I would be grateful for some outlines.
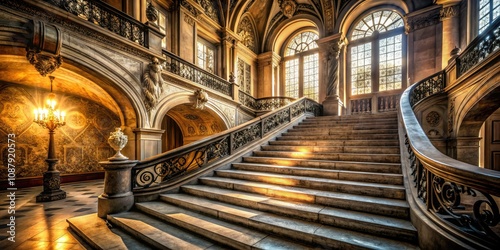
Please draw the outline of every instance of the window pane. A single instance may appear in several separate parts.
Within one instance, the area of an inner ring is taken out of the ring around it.
[[[312,49],[317,48],[316,40],[320,38],[319,37],[316,33],[310,32],[303,32],[294,37],[288,44],[285,50],[285,56],[289,56]]]
[[[379,87],[379,91],[384,91],[397,89],[401,88],[402,84],[402,51],[400,46],[402,34],[391,37],[386,38],[380,40],[379,47]]]
[[[370,14],[366,16],[360,21],[356,24],[351,37],[351,40],[356,40],[360,38],[367,37],[372,35],[375,30],[381,33],[398,28],[403,27],[404,23],[400,15],[393,11],[386,10],[382,10]]]
[[[299,96],[299,70],[298,59],[292,59],[294,60],[289,60],[285,62],[285,96],[296,98],[300,97]]]
[[[215,55],[214,50],[203,43],[201,42],[197,42],[197,65],[202,68],[212,73],[214,73],[214,65]]]
[[[304,69],[303,80],[304,88],[303,86],[304,96],[305,96],[317,101],[318,101],[319,97],[319,90],[318,92],[319,80],[318,76],[319,68],[319,60],[318,53],[313,54],[304,57]]]
[[[500,1],[498,0],[480,0],[479,3],[479,16],[478,23],[479,33],[481,33],[493,22],[500,16]]]
[[[352,47],[351,52],[351,81],[352,95],[371,93],[371,43],[366,43],[368,44],[364,44]]]

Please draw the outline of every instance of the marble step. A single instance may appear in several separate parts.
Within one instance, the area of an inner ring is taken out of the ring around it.
[[[340,146],[351,147],[356,146],[367,147],[390,146],[399,146],[399,140],[314,140],[310,141],[300,140],[277,140],[275,141],[269,141],[269,145],[276,145],[299,146]]]
[[[248,156],[243,158],[243,162],[246,163],[269,164],[274,165],[291,166],[312,168],[316,168],[337,170],[341,170],[358,171],[367,172],[390,173],[401,174],[401,163],[379,163],[369,162],[347,161],[332,161],[308,159],[294,159],[290,158],[270,157],[266,157]]]
[[[379,146],[375,147],[369,146],[305,146],[303,145],[299,146],[277,145],[264,145],[260,147],[264,151],[291,151],[302,152],[325,153],[357,153],[380,154],[399,154],[400,152],[399,146]]]
[[[336,116],[319,116],[305,118],[308,120],[362,120],[383,119],[397,119],[397,112],[385,112],[387,113],[367,114],[350,115]]]
[[[303,135],[305,134],[297,135],[288,135],[284,133],[276,140],[398,140],[398,134],[357,134],[353,133],[347,134],[325,135]]]
[[[409,218],[409,206],[405,200],[385,198],[330,191],[288,186],[284,186],[259,182],[254,182],[243,180],[231,179],[216,177],[204,177],[199,180],[204,185],[238,191],[265,195],[271,197],[325,205],[338,208],[349,209],[357,211],[389,216],[406,219]]]
[[[326,248],[339,248],[343,249],[352,248],[374,248],[382,245],[386,249],[415,249],[414,245],[408,243],[344,229],[288,217],[220,202],[185,194],[163,194],[161,199],[175,205],[233,223],[244,225],[259,231],[273,234],[290,239],[303,242],[304,244],[320,246]]]
[[[108,221],[113,225],[126,231],[143,242],[147,243],[155,249],[191,249],[195,250],[210,249],[229,249],[226,247],[220,246],[210,241],[209,239],[197,236],[186,231],[140,212],[127,212],[123,213],[117,214],[107,216]]]
[[[290,129],[284,134],[289,135],[325,135],[348,134],[397,134],[399,130],[395,129],[380,129],[376,128],[372,129],[360,129],[356,130],[347,128],[336,128],[324,127],[321,129],[312,129],[308,128],[304,129]]]
[[[371,162],[398,163],[400,163],[400,154],[388,154],[348,153],[314,153],[304,152],[282,151],[254,151],[252,156],[267,157],[287,158],[302,159],[324,160],[337,161],[348,161]]]
[[[136,208],[141,211],[154,217],[193,233],[204,237],[223,245],[236,249],[284,249],[314,249],[305,245],[285,239],[257,230],[251,229],[243,225],[238,225],[208,216],[173,205],[160,201],[151,201],[153,202],[136,203]]]
[[[287,186],[308,188],[313,189],[362,195],[366,195],[376,197],[399,199],[405,199],[405,190],[403,186],[397,185],[351,181],[343,180],[336,180],[321,178],[287,175],[253,171],[231,170],[216,170],[215,174],[217,177],[242,180]]]
[[[398,127],[397,123],[391,122],[392,123],[382,124],[367,124],[363,123],[351,124],[339,124],[333,123],[327,127],[331,129],[334,128],[342,129],[346,128],[350,130],[361,130],[382,129],[398,129]],[[325,128],[324,124],[303,124],[301,123],[298,125],[293,126],[294,129],[302,129],[321,128],[321,129]]]
[[[290,175],[333,179],[353,181],[361,181],[365,182],[398,185],[403,185],[403,178],[402,174],[381,173],[375,172],[345,171],[347,170],[335,170],[312,168],[294,167],[262,164],[244,163],[233,163],[232,168],[236,170],[253,171],[272,173]]]
[[[204,185],[186,185],[182,187],[182,191],[187,194],[210,199],[235,205],[262,211],[269,212],[328,225],[390,238],[414,242],[417,238],[417,234],[415,229],[409,221],[401,219],[378,215],[341,209],[317,204],[276,199],[268,196],[206,186]]]
[[[138,240],[117,227],[108,227],[105,220],[98,217],[96,213],[75,217],[67,219],[70,230],[71,229],[89,245],[94,249],[145,249],[143,250],[155,249],[147,244]]]

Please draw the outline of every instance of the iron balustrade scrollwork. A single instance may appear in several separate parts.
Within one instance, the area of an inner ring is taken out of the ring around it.
[[[147,26],[133,18],[101,1],[91,0],[45,0],[45,1],[58,7],[76,16],[108,30],[129,40],[137,43],[145,47],[148,47],[147,40]]]
[[[445,71],[440,71],[424,79],[417,84],[413,85],[415,86],[411,88],[410,98],[410,102],[412,108],[419,102],[425,98],[432,95],[437,93],[442,92],[445,86]]]
[[[146,160],[139,162],[132,170],[132,181],[134,190],[139,190],[157,186],[162,183],[184,175],[190,172],[203,168],[240,150],[246,146],[262,138],[267,134],[276,130],[290,122],[295,118],[305,113],[317,115],[321,115],[321,105],[304,97],[287,105],[239,126],[196,142],[181,147]]]
[[[486,58],[491,54],[496,51],[500,48],[500,19],[497,19],[485,30],[470,43],[466,50],[465,50],[458,56],[457,61],[458,70],[457,71],[457,77],[459,77],[478,64]]]
[[[427,217],[437,222],[437,225],[443,225],[449,231],[455,231],[457,235],[463,235],[463,239],[472,239],[489,248],[496,248],[500,243],[500,213],[498,205],[500,198],[500,174],[494,170],[485,169],[455,160],[439,152],[432,144],[421,127],[413,111],[415,105],[429,97],[442,91],[444,87],[444,72],[440,72],[415,84],[405,91],[402,95],[400,106],[401,116],[403,120],[402,129],[406,132],[405,136],[406,156],[408,160],[406,166],[408,176],[412,183],[410,187],[417,203],[423,210],[432,215]]]
[[[256,111],[267,111],[276,109],[284,106],[290,103],[296,99],[294,98],[277,96],[273,97],[255,98],[249,94],[245,92],[240,90],[239,93],[239,100],[241,104]]]
[[[186,61],[175,55],[169,52],[164,50],[162,55],[166,56],[166,60],[163,65],[164,70],[179,76],[190,81],[194,82],[221,93],[228,96],[232,97],[232,84],[229,82],[207,71],[202,69],[195,65]]]
[[[257,101],[254,97],[249,94],[245,92],[240,90],[239,93],[239,102],[243,105],[252,109],[256,110],[257,105]]]

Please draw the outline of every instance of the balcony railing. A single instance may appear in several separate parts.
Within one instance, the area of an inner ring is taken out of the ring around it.
[[[497,20],[490,25],[488,29],[484,30],[484,32],[474,39],[468,46],[460,55],[457,60],[457,78],[464,74],[473,67],[481,62],[491,54],[496,51],[500,48],[500,20],[498,17]]]
[[[108,30],[125,38],[148,48],[148,38],[146,25],[105,3],[101,1],[91,0],[43,0],[46,2],[54,5],[76,16]]]
[[[250,108],[256,111],[267,111],[276,109],[284,106],[294,101],[296,99],[289,97],[278,97],[280,96],[272,97],[266,97],[257,99],[253,97],[249,94],[245,92],[240,90],[239,93],[239,102],[245,106]]]
[[[165,70],[181,77],[188,80],[199,84],[228,96],[232,98],[232,84],[224,79],[219,77],[214,74],[207,71],[187,61],[186,61],[172,53],[164,50],[163,53],[166,58],[164,65]]]
[[[374,94],[373,96],[365,97],[352,97],[350,101],[350,114],[376,113],[387,112],[392,111],[396,111],[399,104],[400,94],[387,93],[383,93],[379,92]]]
[[[284,125],[291,122],[295,118],[305,113],[309,113],[315,115],[321,115],[321,105],[307,98],[302,98],[287,105],[239,126],[196,142],[178,148],[140,162],[132,170],[132,188],[135,190],[142,190],[161,185],[163,183],[191,172],[205,167],[210,164],[234,154],[254,142],[277,130]]]
[[[442,92],[445,86],[445,71],[440,71],[435,74],[428,77],[422,80],[416,84],[411,88],[410,99],[410,104],[412,108],[419,102],[427,97],[437,93]]]

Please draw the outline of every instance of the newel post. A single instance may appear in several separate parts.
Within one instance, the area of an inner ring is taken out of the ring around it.
[[[98,217],[105,218],[109,214],[124,212],[130,210],[134,203],[134,197],[132,192],[131,169],[137,164],[138,160],[128,160],[128,158],[120,153],[120,150],[128,143],[128,137],[124,135],[120,128],[116,128],[116,132],[111,132],[108,141],[111,147],[117,151],[113,157],[108,158],[109,161],[98,162],[104,169],[105,173],[104,186],[104,191],[98,198]]]

